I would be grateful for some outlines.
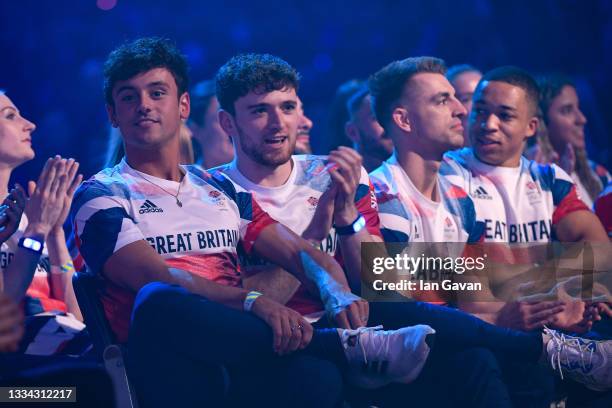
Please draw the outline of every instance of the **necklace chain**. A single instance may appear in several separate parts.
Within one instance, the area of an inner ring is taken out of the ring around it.
[[[183,205],[179,198],[178,198],[182,184],[183,179],[179,182],[179,187],[178,187],[176,195],[170,192],[164,188],[145,177],[137,171],[135,173],[141,178],[153,185],[157,187],[166,193],[175,198],[177,206],[182,207]],[[186,177],[186,174],[185,176],[182,178]]]

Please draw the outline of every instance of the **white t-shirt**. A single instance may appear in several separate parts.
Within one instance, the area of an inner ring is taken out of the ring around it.
[[[438,179],[437,188],[440,193],[441,201],[435,202],[425,197],[414,185],[409,177],[401,167],[394,154],[378,168],[370,174],[378,202],[381,231],[386,242],[467,242],[470,234],[466,230],[458,213],[459,207],[471,205],[471,201],[467,195],[442,179]]]
[[[522,157],[519,166],[514,168],[487,165],[476,158],[470,148],[447,153],[440,169],[440,174],[450,182],[468,193],[473,200],[477,223],[482,225],[482,241],[487,242],[530,243],[536,242],[543,243],[553,240],[553,226],[566,215],[576,210],[588,210],[584,203],[577,197],[576,188],[571,179],[562,169],[555,165],[539,164]]]
[[[293,155],[292,160],[293,167],[289,178],[282,186],[274,187],[264,187],[252,182],[239,171],[235,162],[230,163],[210,170],[213,175],[217,171],[221,172],[234,182],[237,190],[251,192],[257,202],[271,217],[285,225],[298,235],[302,234],[312,220],[320,197],[331,186],[331,178],[325,168],[328,163],[326,156],[306,155]],[[357,190],[355,201],[358,210],[366,220],[366,227],[371,234],[380,235],[376,202],[370,182],[366,171],[362,167],[360,183]],[[322,304],[301,286],[287,305],[305,315],[313,313],[322,309]],[[337,236],[333,226],[327,236],[322,242],[319,249],[333,256],[337,253]],[[241,257],[241,263],[247,265],[254,265],[261,264],[262,260],[256,257]]]
[[[386,243],[400,243],[398,250],[403,247],[402,252],[417,256],[428,249],[419,243],[430,243],[435,242],[460,243],[456,245],[446,245],[443,250],[449,255],[456,257],[462,254],[464,243],[478,238],[479,234],[472,238],[470,232],[480,230],[472,225],[475,221],[473,203],[464,191],[441,178],[438,178],[437,185],[440,201],[434,202],[423,195],[416,187],[398,162],[395,153],[370,175],[378,202],[382,236]],[[446,304],[451,300],[447,291],[422,291],[417,299],[433,303]],[[430,275],[429,279],[452,279],[452,276],[442,275]]]
[[[249,253],[261,229],[274,222],[254,201],[251,194],[236,192],[229,181],[221,175],[209,179],[198,166],[181,166],[185,173],[178,198],[182,203],[182,207],[178,206],[175,197],[170,194],[178,191],[179,183],[158,178],[136,171],[123,160],[117,166],[103,170],[82,184],[77,191],[71,211],[76,243],[89,271],[100,275],[104,265],[111,255],[132,242],[144,240],[172,267],[182,269],[224,285],[239,286],[242,280],[238,271],[237,250],[239,244]],[[135,294],[106,280],[101,298],[108,318],[120,341],[126,341],[130,314]]]

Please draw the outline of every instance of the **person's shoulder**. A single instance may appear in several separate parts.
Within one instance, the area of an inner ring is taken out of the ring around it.
[[[452,161],[463,167],[467,167],[470,161],[473,156],[473,152],[472,148],[468,147],[464,147],[456,150],[447,151],[443,156],[443,161],[447,162]]]
[[[599,198],[607,196],[612,196],[612,181],[606,185],[602,191],[599,196]]]
[[[553,163],[541,163],[522,157],[522,167],[528,171],[534,179],[540,183],[541,187],[545,190],[551,190],[555,184],[560,182],[564,183],[574,184],[574,183],[570,175],[559,166]]]
[[[594,174],[598,177],[604,186],[611,181],[612,181],[612,176],[608,170],[602,165],[596,162],[589,159],[588,162],[589,166]]]
[[[116,166],[111,168],[106,168],[97,173],[81,183],[75,192],[71,209],[71,213],[77,213],[81,208],[89,206],[102,207],[124,206],[129,200],[131,195],[128,182],[121,173],[119,168]]]
[[[207,178],[210,171],[203,168],[201,165],[197,164],[189,164],[187,165],[182,165],[186,172],[192,175],[200,178],[205,179]]]
[[[443,176],[461,175],[462,176],[468,174],[470,166],[473,160],[473,152],[471,148],[466,147],[461,149],[446,152],[443,156],[439,172]]]
[[[381,165],[369,173],[369,177],[372,184],[376,193],[388,192],[389,191],[394,180],[393,176],[391,173],[391,165],[386,161],[381,163]]]
[[[119,168],[117,166],[109,168],[106,168],[93,175],[88,179],[83,181],[77,189],[75,193],[75,198],[83,196],[91,198],[104,195],[120,197],[125,198],[129,198],[129,186],[127,181],[121,173]]]

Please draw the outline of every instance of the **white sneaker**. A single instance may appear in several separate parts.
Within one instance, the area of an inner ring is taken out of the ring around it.
[[[563,379],[563,374],[593,390],[602,391],[612,388],[612,341],[597,341],[566,335],[557,331],[545,328],[544,335],[547,342],[546,351],[554,370],[558,370]]]
[[[363,388],[379,388],[392,382],[409,383],[419,375],[427,359],[434,337],[435,329],[425,325],[418,325],[391,331],[382,331],[382,326],[370,327],[363,327],[355,330],[339,329],[340,338],[350,367],[349,378],[353,384]]]

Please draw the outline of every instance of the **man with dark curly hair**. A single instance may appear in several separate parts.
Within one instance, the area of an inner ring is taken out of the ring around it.
[[[239,246],[287,269],[310,290],[321,295],[332,316],[367,316],[367,302],[351,294],[340,265],[266,214],[248,192],[237,192],[225,177],[211,177],[196,166],[179,166],[180,125],[190,114],[186,60],[174,45],[163,39],[145,38],[123,45],[111,53],[105,66],[105,90],[108,116],[113,126],[121,129],[126,156],[117,166],[105,169],[80,185],[71,210],[76,240],[89,272],[101,277],[100,293],[106,315],[119,342],[128,341],[129,377],[134,382],[142,406],[217,406],[229,403],[262,406],[336,406],[343,390],[338,367],[360,368],[365,361],[389,361],[387,372],[375,376],[380,383],[411,381],[419,372],[430,350],[425,338],[431,329],[424,325],[392,331],[377,331],[352,324],[343,329],[314,330],[306,318],[268,296],[243,288],[236,255]],[[231,373],[229,385],[220,368],[221,364]],[[304,388],[311,390],[296,399],[295,394]]]

